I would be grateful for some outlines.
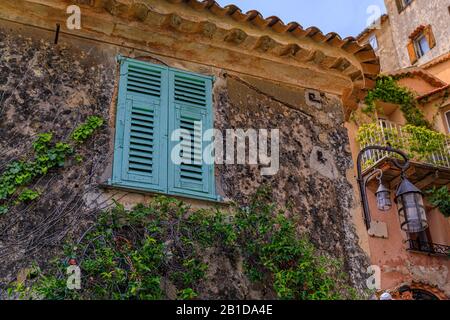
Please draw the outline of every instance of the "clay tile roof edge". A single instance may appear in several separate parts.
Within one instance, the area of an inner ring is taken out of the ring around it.
[[[291,22],[287,25],[279,18],[275,16],[264,18],[262,14],[256,10],[251,10],[244,14],[246,17],[245,22],[251,24],[255,17],[259,17],[264,21],[263,28],[268,29],[280,34],[290,34],[294,37],[295,31],[305,32],[308,37],[314,36],[314,39],[323,39],[315,41],[321,42],[334,47],[339,48],[354,56],[360,64],[365,78],[370,79],[374,79],[380,71],[380,63],[378,58],[373,54],[374,58],[369,61],[364,60],[356,55],[360,51],[370,51],[374,52],[370,46],[363,46],[359,45],[356,38],[350,36],[343,39],[337,34],[332,32],[324,35],[321,30],[314,26],[304,29],[298,22]],[[207,10],[216,15],[218,11],[225,15],[231,16],[236,12],[242,12],[240,8],[235,5],[228,5],[223,7],[214,0],[165,0],[175,4],[185,3],[192,7],[203,8],[199,10]],[[335,38],[338,41],[328,41]]]
[[[447,53],[442,55],[436,58],[421,66],[421,68],[427,69],[432,67],[443,62],[450,60],[450,52]]]
[[[395,71],[386,74],[396,78],[396,77],[405,76],[418,76],[420,77],[428,83],[437,88],[439,88],[446,87],[448,84],[435,76],[429,72],[421,68],[416,67],[412,67],[410,68],[406,68]]]
[[[378,23],[379,21],[381,24],[383,23],[389,19],[389,15],[388,14],[384,14],[374,22],[375,23],[365,29],[358,35],[356,37],[357,41],[360,41],[362,37],[363,37],[373,30],[374,28],[374,24]]]
[[[436,94],[443,93],[448,90],[450,90],[450,84],[443,87],[439,88],[438,88],[429,92],[418,97],[417,98],[419,101],[432,96]],[[436,96],[439,97],[443,95],[441,95]]]

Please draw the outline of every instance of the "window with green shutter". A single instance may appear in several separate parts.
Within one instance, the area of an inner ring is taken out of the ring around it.
[[[213,127],[212,101],[212,77],[205,76],[126,58],[120,58],[120,76],[117,113],[113,174],[112,183],[120,186],[198,198],[215,199],[214,164],[205,163],[204,156],[206,145],[202,138],[205,131]],[[176,149],[181,147],[182,161],[173,161],[172,154]],[[171,139],[177,129],[181,133],[177,140]]]
[[[214,178],[213,165],[207,165],[203,160],[205,144],[202,140],[205,130],[212,129],[212,115],[211,108],[212,104],[211,91],[212,84],[210,78],[203,77],[185,72],[170,70],[169,75],[169,132],[179,129],[183,131],[180,141],[171,141],[170,147],[171,151],[178,144],[186,144],[188,152],[188,154],[183,156],[183,161],[179,165],[169,160],[169,193],[177,193],[204,196],[214,195],[213,189],[214,185]]]

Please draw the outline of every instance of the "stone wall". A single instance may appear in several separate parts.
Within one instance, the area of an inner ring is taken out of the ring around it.
[[[395,71],[400,69],[399,58],[398,60],[397,49],[394,43],[391,24],[389,17],[383,20],[379,27],[372,30],[359,39],[359,42],[364,44],[369,43],[370,38],[373,34],[377,37],[378,47],[375,51],[376,55],[380,58],[381,72],[385,73]]]
[[[436,47],[422,57],[418,62],[419,66],[424,64],[437,57],[450,51],[450,13],[449,8],[450,4],[450,0],[431,0],[425,1],[419,0],[415,0],[400,13],[398,11],[395,0],[385,0],[386,7],[390,17],[393,37],[395,41],[400,68],[410,67],[411,63],[408,55],[407,46],[410,36],[416,28],[422,25],[427,25],[431,24],[436,41]]]
[[[78,238],[87,230],[98,213],[98,209],[110,203],[111,198],[119,199],[126,194],[133,204],[139,202],[139,193],[105,190],[99,186],[111,176],[117,79],[116,54],[121,54],[192,71],[215,75],[214,94],[215,127],[222,130],[236,128],[255,128],[280,129],[280,171],[275,176],[262,177],[258,166],[238,165],[217,166],[216,185],[219,194],[244,205],[260,184],[270,184],[274,191],[274,201],[281,207],[288,205],[292,208],[289,214],[301,217],[299,231],[306,232],[321,251],[344,260],[346,269],[354,286],[362,290],[365,285],[367,258],[359,246],[352,215],[357,205],[350,172],[352,165],[347,133],[343,126],[343,108],[339,97],[328,93],[320,93],[321,103],[311,103],[306,97],[306,88],[293,87],[197,64],[129,50],[115,45],[68,37],[59,45],[54,45],[51,32],[1,22],[0,27],[0,151],[0,171],[12,160],[30,156],[31,143],[37,133],[53,131],[57,140],[63,140],[68,137],[72,129],[92,114],[102,115],[109,123],[98,135],[78,150],[85,160],[80,164],[70,164],[35,181],[36,187],[43,190],[43,194],[35,203],[16,207],[0,219],[0,282],[2,286],[14,279],[19,271],[35,261],[43,268],[54,255],[60,251],[65,240]],[[225,257],[212,266],[210,282],[227,288],[205,290],[201,297],[214,297],[226,291],[226,298],[264,297],[263,293],[253,293],[234,263],[224,261]],[[236,279],[222,280],[224,274],[228,274]]]
[[[53,132],[55,141],[66,140],[76,126],[86,120],[87,116],[96,114],[108,119],[115,78],[115,67],[113,58],[108,62],[104,61],[102,55],[78,49],[78,46],[54,46],[50,40],[51,34],[42,34],[21,29],[13,25],[2,25],[0,32],[0,171],[4,170],[7,164],[16,159],[30,159],[32,155],[32,143],[38,133]],[[6,214],[0,217],[0,255],[2,262],[0,269],[0,283],[2,287],[14,279],[20,269],[27,267],[35,260],[44,268],[52,256],[59,252],[66,237],[77,236],[96,217],[84,207],[84,195],[97,187],[97,177],[111,160],[111,148],[109,143],[113,130],[106,125],[97,136],[81,147],[78,152],[84,159],[82,165],[72,165],[68,162],[65,168],[52,171],[44,177],[34,181],[33,187],[42,191],[42,196],[35,202],[28,205],[22,204],[13,208]]]

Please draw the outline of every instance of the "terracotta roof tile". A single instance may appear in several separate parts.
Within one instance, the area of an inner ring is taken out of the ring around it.
[[[441,88],[447,86],[448,84],[435,76],[429,72],[421,68],[416,67],[412,67],[410,68],[406,68],[391,72],[387,74],[390,75],[394,77],[395,78],[407,76],[416,76],[420,77],[428,83],[433,86],[437,88]]]
[[[443,62],[450,60],[450,52],[445,54],[444,54],[436,58],[425,64],[421,66],[422,68],[427,69],[432,67]]]
[[[318,28],[314,26],[305,29],[297,22],[284,23],[278,16],[265,17],[256,10],[251,10],[245,13],[236,5],[228,5],[223,7],[213,0],[164,0],[174,6],[168,10],[164,9],[159,13],[166,18],[163,23],[167,24],[181,32],[199,33],[200,29],[214,41],[224,41],[232,45],[241,45],[245,42],[245,38],[250,39],[248,47],[243,46],[242,50],[256,50],[259,55],[263,53],[274,56],[278,59],[285,58],[295,63],[315,64],[321,69],[338,73],[348,78],[352,83],[342,92],[342,99],[346,107],[346,117],[348,118],[350,110],[357,108],[362,96],[375,85],[375,80],[380,71],[380,62],[373,49],[370,45],[360,45],[354,37],[341,38],[337,33],[332,32],[325,34]],[[237,22],[259,29],[263,33],[258,35],[248,34],[237,25],[228,30],[208,20],[202,21],[191,21],[190,17],[179,15],[176,6],[187,6],[196,11],[203,12],[225,19],[232,19]],[[131,0],[109,0],[100,2],[100,6],[113,16],[136,19],[145,23],[145,16],[154,9],[145,5],[146,12],[134,11],[135,6],[143,5]],[[210,30],[218,30],[229,34],[221,38],[213,38],[214,31],[208,33],[204,26],[210,26]],[[321,45],[316,47],[308,45],[303,47],[304,39],[309,39]],[[185,29],[180,29],[180,24],[191,25]],[[281,40],[273,34],[283,35],[285,39]],[[135,15],[139,12],[140,16]]]
[[[442,97],[450,92],[450,85],[446,85],[446,86],[439,88],[436,89],[429,92],[418,97],[417,96],[417,100],[421,101],[428,98],[433,98],[433,100],[436,98]]]
[[[426,26],[425,25],[421,25],[419,26],[409,35],[409,39],[413,40],[418,37],[420,33],[424,31],[426,28]]]
[[[165,0],[175,4],[185,3],[197,10],[208,10],[212,13],[219,16],[229,16],[238,21],[250,23],[262,29],[270,29],[276,33],[285,34],[289,34],[295,37],[308,37],[318,42],[322,42],[334,47],[342,49],[351,54],[355,54],[361,51],[374,50],[369,46],[362,46],[357,43],[357,39],[353,37],[349,37],[342,39],[338,34],[331,32],[325,35],[321,30],[314,26],[304,29],[298,22],[292,22],[285,24],[278,16],[272,16],[264,18],[261,13],[256,10],[251,10],[244,14],[241,9],[235,5],[228,5],[224,7],[220,6],[215,0],[206,0],[202,1],[196,0]],[[371,79],[380,72],[379,59],[374,58],[372,60],[364,61],[363,69],[369,71],[364,75]]]
[[[251,10],[244,14],[236,5],[220,6],[215,0],[165,0],[174,4],[185,4],[197,10],[207,10],[214,15],[222,17],[228,16],[236,21],[250,24],[262,30],[272,31],[276,33],[291,36],[293,40],[307,37],[318,43],[322,43],[329,46],[343,50],[348,54],[353,55],[359,63],[357,67],[347,63],[341,59],[331,63],[331,67],[335,67],[335,69],[342,72],[353,81],[353,89],[349,89],[344,92],[342,99],[347,107],[346,112],[346,118],[348,119],[350,112],[358,107],[358,103],[365,94],[367,89],[374,87],[376,78],[380,71],[380,62],[373,49],[370,44],[360,45],[355,37],[351,37],[341,38],[337,33],[331,32],[327,34],[323,34],[321,30],[314,26],[305,29],[297,22],[291,22],[286,24],[279,18],[275,16],[264,18],[262,14],[256,10]],[[314,61],[319,64],[328,65],[327,57],[321,57],[322,52],[312,50],[310,53],[304,53],[293,44],[286,45],[280,54],[289,56],[291,52],[298,52],[304,61]],[[389,16],[385,15],[380,18],[383,23]],[[277,42],[268,35],[260,38],[268,38],[273,41]]]
[[[429,72],[421,68],[415,67],[409,67],[411,68],[406,68],[389,73],[387,73],[395,78],[410,76],[417,76],[421,78],[434,87],[435,88],[428,92],[417,97],[418,102],[427,98],[438,98],[444,95],[446,91],[450,90],[450,85],[436,77]]]

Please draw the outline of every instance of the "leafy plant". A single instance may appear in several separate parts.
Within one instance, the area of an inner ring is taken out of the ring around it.
[[[435,164],[439,165],[441,160],[444,164],[446,159],[450,162],[450,156],[443,153],[440,160],[432,155],[438,153],[445,145],[448,138],[446,135],[426,128],[409,125],[404,126],[401,131],[397,128],[382,127],[377,123],[370,123],[359,126],[357,136],[357,140],[361,147],[369,145],[376,145],[385,146],[388,144],[394,148],[402,150],[407,153],[408,157],[413,160],[426,162],[431,161]],[[372,159],[367,159],[363,164],[365,168],[374,164]]]
[[[76,155],[75,157],[75,161],[78,163],[82,163],[84,159],[83,156],[79,155]]]
[[[408,151],[411,157],[420,160],[425,160],[430,157],[432,153],[436,152],[443,148],[445,144],[447,137],[443,134],[423,127],[419,127],[411,125],[404,126],[404,131],[408,133],[408,138],[407,143]]]
[[[18,200],[22,202],[27,202],[32,201],[36,199],[40,196],[40,192],[29,189],[24,189],[20,195],[19,194]]]
[[[180,300],[190,300],[195,299],[198,295],[193,289],[189,288],[188,288],[180,291],[178,295]]]
[[[261,189],[247,208],[240,209],[236,214],[236,224],[239,236],[239,242],[246,261],[246,267],[252,279],[271,278],[273,288],[280,299],[313,300],[325,300],[341,299],[352,295],[352,290],[344,284],[345,275],[341,271],[342,265],[335,259],[318,255],[314,247],[306,238],[297,235],[294,221],[288,219],[283,211],[277,211],[274,205],[267,202],[271,192],[267,189]]]
[[[0,175],[0,214],[6,213],[8,209],[5,202],[15,195],[18,189],[30,183],[36,178],[47,174],[51,169],[64,166],[67,158],[74,153],[74,148],[70,143],[60,142],[53,143],[53,133],[41,133],[32,144],[34,151],[34,158],[28,161],[22,160],[13,161],[6,166],[6,170]],[[76,129],[78,142],[83,142],[83,139],[93,134],[94,130],[100,126],[104,122],[101,118],[94,116],[88,118],[88,122]],[[36,199],[39,195],[31,190],[25,189],[23,193],[17,197],[18,202],[23,201],[30,201]]]
[[[65,165],[64,164],[66,157],[74,151],[71,146],[67,144],[59,142],[54,146],[47,149],[40,147],[38,148],[39,152],[33,161],[15,161],[7,165],[6,169],[0,177],[0,200],[6,200],[16,192],[18,188],[31,182],[35,178],[39,176],[44,175],[52,168]],[[41,146],[43,144],[37,144]]]
[[[431,189],[426,192],[429,196],[428,199],[432,205],[438,207],[442,214],[447,217],[450,217],[450,193],[446,185],[441,188],[436,188]]]
[[[4,205],[0,205],[0,216],[5,214],[7,213],[9,209],[8,206]]]
[[[412,125],[419,127],[425,127],[431,129],[432,127],[430,123],[424,118],[424,115],[417,105],[416,98],[413,93],[406,88],[399,86],[395,79],[390,76],[381,75],[377,79],[375,88],[369,91],[365,99],[366,106],[362,111],[366,113],[374,113],[376,109],[376,101],[379,100],[390,103],[398,104],[407,122]]]
[[[53,134],[51,133],[41,133],[43,134],[39,134],[37,139],[32,143],[33,148],[37,154],[40,154],[48,150],[48,149],[53,137]]]
[[[80,242],[68,243],[63,257],[58,258],[55,266],[46,273],[40,273],[34,281],[29,281],[19,291],[27,293],[21,298],[64,299],[161,299],[166,297],[161,283],[170,281],[176,289],[176,299],[195,299],[210,267],[203,257],[206,248],[215,248],[227,255],[242,255],[247,272],[254,281],[259,281],[281,299],[337,299],[354,297],[352,289],[346,285],[347,277],[342,271],[342,265],[335,259],[318,255],[313,245],[304,237],[298,235],[293,221],[286,218],[282,212],[276,210],[266,190],[258,193],[247,208],[236,207],[234,213],[227,215],[217,210],[192,210],[182,202],[164,197],[155,198],[147,205],[140,204],[128,211],[120,204],[101,214],[97,223]],[[70,257],[76,257],[81,269],[82,289],[78,291],[67,291],[64,270]],[[17,294],[17,289],[13,284],[11,294]]]
[[[97,116],[89,116],[86,122],[78,127],[72,134],[72,138],[75,142],[79,143],[83,143],[85,141],[90,137],[91,137],[94,132],[103,125],[104,121],[103,119]]]

